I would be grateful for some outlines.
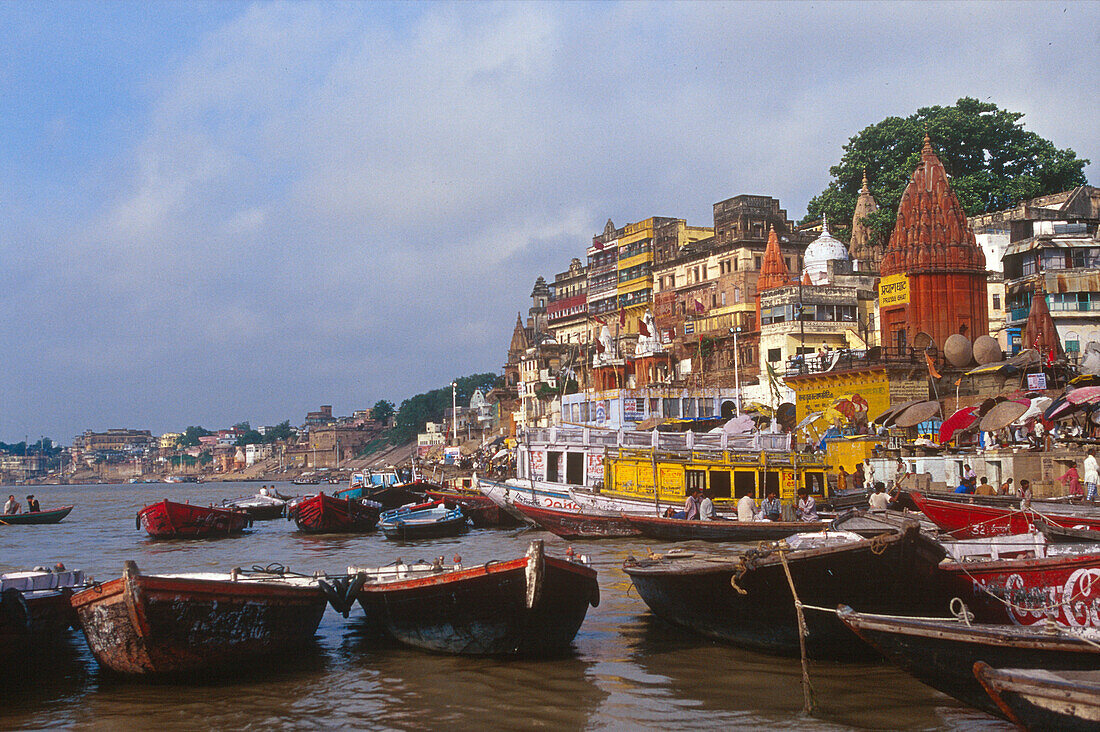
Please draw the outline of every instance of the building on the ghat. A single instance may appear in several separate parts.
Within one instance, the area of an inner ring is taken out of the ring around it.
[[[939,397],[954,391],[954,382],[970,362],[972,340],[987,335],[989,321],[987,307],[985,257],[976,242],[943,167],[926,136],[919,163],[899,203],[898,221],[882,257],[878,299],[879,344],[825,358],[807,355],[785,382],[797,394],[796,411],[799,421],[812,413],[825,411],[842,397],[860,397],[868,414],[874,416],[893,404]],[[952,364],[945,356],[945,348],[960,343],[959,337],[966,341],[965,362]]]

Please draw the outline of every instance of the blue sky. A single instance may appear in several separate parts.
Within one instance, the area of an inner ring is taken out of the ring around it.
[[[526,309],[533,278],[564,270],[609,217],[619,224],[661,214],[709,226],[713,202],[745,192],[777,196],[795,220],[824,185],[846,139],[882,118],[971,95],[1026,114],[1026,127],[1090,159],[1089,182],[1100,181],[1096,119],[1100,118],[1100,4],[618,3],[111,3],[0,3],[0,95],[0,308],[0,441],[50,436],[65,443],[84,429],[145,428],[160,432],[201,425],[296,423],[322,402],[343,414],[386,397],[396,402],[465,373],[500,370],[516,311]]]

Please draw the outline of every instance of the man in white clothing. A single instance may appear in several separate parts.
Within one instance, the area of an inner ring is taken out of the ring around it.
[[[738,521],[752,521],[755,519],[756,507],[755,501],[751,495],[747,494],[737,501]]]
[[[1091,502],[1096,500],[1098,488],[1098,484],[1100,484],[1100,466],[1095,455],[1095,448],[1090,448],[1087,452],[1087,456],[1084,462],[1084,481],[1086,485],[1086,500]]]

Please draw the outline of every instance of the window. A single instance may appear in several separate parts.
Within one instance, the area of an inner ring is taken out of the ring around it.
[[[726,304],[726,292],[722,290],[720,299],[721,303],[724,307]]]
[[[741,288],[738,286],[734,288],[734,303],[741,303]]]
[[[772,348],[768,350],[768,354],[767,358],[770,363],[778,362],[782,360],[782,348]]]
[[[663,416],[667,418],[672,417],[679,417],[679,410],[680,400],[673,398],[665,398],[663,401]]]
[[[694,418],[696,415],[696,400],[693,398],[685,398],[683,401],[683,413],[685,418]]]
[[[754,267],[756,270],[760,270],[761,266],[761,257],[759,256],[755,256],[754,259]]]
[[[995,294],[992,296],[993,300],[993,310],[1001,310],[1001,297],[999,294]]]
[[[717,305],[717,295],[712,293],[711,298],[711,307],[716,307]]]

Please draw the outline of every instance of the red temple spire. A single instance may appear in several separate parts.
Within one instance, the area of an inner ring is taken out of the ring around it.
[[[777,235],[773,226],[769,230],[769,236],[755,290],[759,292],[784,286],[790,284],[790,274],[781,253]]]

